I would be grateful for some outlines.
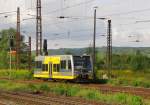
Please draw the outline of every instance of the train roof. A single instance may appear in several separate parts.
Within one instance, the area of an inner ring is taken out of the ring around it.
[[[45,55],[42,55],[38,56],[35,57],[47,57],[60,56],[91,56],[89,55],[49,55],[43,56]]]
[[[59,57],[57,56],[62,57],[75,56],[75,57],[82,56],[91,56],[89,55],[49,55],[45,56],[41,55],[40,56],[36,56],[35,59],[35,61],[43,61],[45,57],[57,57],[55,56]]]

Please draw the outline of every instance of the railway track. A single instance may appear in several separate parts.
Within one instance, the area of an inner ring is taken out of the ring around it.
[[[83,87],[91,89],[89,88],[93,88],[101,91],[104,93],[126,93],[135,95],[142,96],[142,97],[150,99],[150,88],[144,88],[130,87],[124,86],[126,87],[118,86],[112,86],[108,85],[96,84],[90,83],[92,84],[88,83],[90,84],[78,84],[81,85]],[[14,81],[18,83],[31,83],[40,84],[44,82],[45,83],[50,84],[51,82],[44,81],[40,80],[11,80],[9,81]],[[3,78],[4,80],[8,80],[9,79]],[[74,83],[69,83],[72,84]],[[55,83],[54,81],[53,83]],[[57,81],[56,83],[58,83]]]
[[[113,86],[109,85],[95,84],[79,84],[82,86],[86,88],[90,88],[88,89],[92,88],[102,91],[104,93],[126,93],[134,95],[142,96],[142,97],[150,99],[150,88],[145,88],[131,87],[123,86],[125,87],[119,86]],[[26,83],[42,83],[44,82],[40,80],[36,80],[34,81],[28,81],[30,82],[26,81]],[[44,83],[48,83],[50,82],[46,82]]]
[[[109,105],[107,104],[101,103],[97,103],[93,101],[92,103],[92,101],[88,101],[80,99],[65,97],[61,96],[49,95],[48,96],[36,94],[23,93],[9,92],[4,91],[0,92],[0,99],[2,96],[2,98],[10,100],[15,102],[16,104],[6,104],[8,103],[4,102],[2,103],[0,100],[0,104],[5,105],[14,105],[18,104],[16,105]],[[26,104],[23,104],[24,103]]]
[[[6,103],[2,101],[0,101],[0,105],[6,105]]]
[[[99,90],[105,93],[126,93],[135,95],[142,96],[142,97],[150,99],[150,89],[148,88],[141,88],[133,87],[129,87],[125,86],[127,87],[117,86],[104,85],[96,84],[88,84],[84,86],[88,88],[90,88],[88,87],[93,88]]]

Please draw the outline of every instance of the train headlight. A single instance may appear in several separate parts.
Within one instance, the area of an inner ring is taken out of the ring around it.
[[[92,73],[92,71],[88,71],[88,73]]]

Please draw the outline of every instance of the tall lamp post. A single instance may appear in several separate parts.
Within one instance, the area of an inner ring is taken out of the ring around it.
[[[107,18],[97,18],[97,10],[95,10],[99,7],[94,7],[94,27],[93,40],[93,52],[92,56],[93,64],[93,69],[92,67],[93,71],[93,78],[95,81],[96,77],[96,72],[95,68],[96,60],[96,25],[97,21],[96,23],[97,19],[104,20]]]

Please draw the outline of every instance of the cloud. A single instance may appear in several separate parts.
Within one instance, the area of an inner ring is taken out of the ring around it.
[[[42,16],[43,24],[43,38],[47,38],[49,40],[49,44],[48,48],[69,47],[84,47],[88,46],[92,42],[93,34],[93,7],[98,5],[97,13],[97,17],[106,17],[112,20],[112,24],[113,46],[148,46],[148,42],[150,38],[149,23],[141,23],[135,24],[135,21],[146,20],[150,18],[150,11],[135,12],[131,13],[129,11],[143,10],[149,8],[150,1],[146,0],[126,0],[122,1],[118,0],[92,0],[88,3],[80,5],[77,5],[91,0],[43,0],[42,1],[42,12],[43,18]],[[0,4],[5,4],[0,6],[0,12],[11,11],[16,11],[17,6],[20,6],[21,10],[21,20],[23,19],[35,17],[36,16],[29,16],[28,14],[32,15],[36,15],[35,6],[36,8],[36,0],[0,0]],[[26,32],[30,37],[31,34],[33,41],[33,45],[32,49],[35,49],[35,31],[36,27],[35,25],[36,19],[21,21],[21,30]],[[103,22],[102,20],[97,20],[97,46],[106,46],[106,37],[101,37],[100,34],[107,34],[107,21]],[[16,28],[16,15],[12,15],[7,18],[0,18],[1,23],[0,24],[1,29],[9,28],[9,26]],[[136,39],[139,34],[141,40],[142,40],[141,44],[136,44],[130,41]],[[62,15],[67,17],[71,17],[73,18],[60,19],[56,18]],[[127,36],[134,34],[136,37],[131,39]],[[68,38],[68,32],[70,33]]]

